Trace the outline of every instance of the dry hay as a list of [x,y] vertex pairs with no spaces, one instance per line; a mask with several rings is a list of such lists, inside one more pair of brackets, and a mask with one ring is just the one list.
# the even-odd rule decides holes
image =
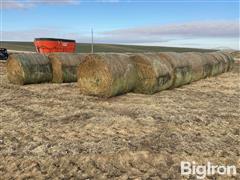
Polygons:
[[202,55],[203,59],[202,57],[203,69],[203,78],[210,77],[213,75],[213,70],[215,66],[216,62],[215,64],[216,61],[212,56],[206,53],[203,53]]
[[18,54],[11,54],[7,62],[7,76],[9,81],[14,84],[24,85],[25,84],[39,83],[48,82],[52,80],[52,71],[50,62],[47,56],[41,54],[33,53],[28,53],[30,54],[24,53]]
[[222,52],[204,53],[192,53],[194,52],[184,53],[165,52],[161,53],[139,53],[135,54],[131,53],[127,54],[109,53],[87,54],[53,53],[49,55],[49,60],[46,56],[39,54],[11,54],[8,63],[8,77],[11,82],[17,84],[23,84],[47,82],[51,81],[59,83],[68,82],[74,82],[78,81],[81,93],[89,95],[94,95],[102,97],[109,97],[133,91],[137,93],[152,94],[162,90],[177,87],[208,77],[217,75],[228,71],[232,68],[234,61],[232,57],[227,53]]
[[222,60],[223,64],[223,69],[222,73],[230,71],[229,70],[230,62],[228,57],[224,54],[220,52],[216,53],[221,57],[220,59]]
[[171,88],[178,87],[182,85],[190,83],[192,78],[192,69],[191,65],[187,59],[186,60],[182,54],[183,53],[166,52],[162,52],[164,53],[159,53],[160,56],[165,56],[168,60],[172,66],[174,71],[174,77],[173,84]]
[[2,75],[6,73],[6,68],[5,67],[6,61],[4,60],[0,60],[0,75]]
[[221,55],[225,57],[228,63],[228,66],[227,71],[229,71],[233,69],[234,63],[234,56],[229,53],[225,52],[218,52],[222,54]]
[[[184,53],[164,52],[162,53],[129,53],[124,55],[122,54],[97,54],[88,56],[84,62],[79,68],[79,76],[78,74],[80,91],[85,94],[108,97],[133,91],[134,93],[152,94],[163,90],[181,86],[204,78],[217,75],[229,71],[233,62],[233,60],[229,54],[220,52],[208,53],[196,53],[192,52]],[[125,79],[127,72],[127,77],[130,77],[129,81]],[[127,70],[130,63],[131,71]]]
[[135,86],[136,81],[137,77],[137,73],[133,63],[130,60],[128,55],[120,54],[107,54],[101,53],[103,54],[94,54],[86,56],[85,60],[81,64],[78,69],[78,85],[81,93],[89,95],[94,95],[104,97],[109,97],[117,95],[126,93],[132,91]]
[[87,54],[82,54],[64,53],[52,53],[48,55],[48,56],[51,62],[52,66],[53,73],[53,77],[52,82],[57,83],[77,82],[77,69],[79,65],[84,59],[86,55]]
[[221,53],[215,52],[211,53],[208,53],[211,55],[215,58],[217,62],[216,67],[217,67],[216,70],[216,75],[220,74],[224,72],[225,72],[225,70],[227,66],[226,64],[227,64],[220,54]]
[[183,58],[188,61],[191,66],[192,71],[191,82],[200,80],[200,79],[204,78],[204,61],[201,53],[191,52],[187,52],[189,53],[182,53]]
[[219,60],[218,59],[214,54],[210,53],[205,53],[204,55],[207,60],[208,65],[212,68],[210,68],[211,70],[211,71],[209,75],[210,76],[215,76],[221,74],[222,70],[223,70],[222,65],[221,65]]
[[174,74],[173,76],[173,70],[171,65],[168,61],[164,56],[162,57],[155,53],[148,53],[146,54],[139,54],[131,55],[131,59],[134,63],[137,70],[138,78],[138,80],[134,89],[134,92],[139,93],[150,94],[158,92],[162,90],[167,89],[171,86],[172,86]]
[[213,76],[226,72],[230,71],[233,67],[234,61],[233,57],[228,53],[224,52],[214,52],[212,53],[205,53],[205,55],[209,57],[211,56],[210,61],[211,62],[213,67],[212,66],[212,71],[211,75]]

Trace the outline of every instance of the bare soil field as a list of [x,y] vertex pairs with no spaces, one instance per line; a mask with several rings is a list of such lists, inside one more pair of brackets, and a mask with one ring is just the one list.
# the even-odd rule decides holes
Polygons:
[[[234,70],[216,77],[205,79],[176,89],[163,91],[154,95],[128,94],[108,99],[103,99],[81,95],[75,83],[67,84],[42,84],[19,86],[9,84],[7,80],[5,64],[0,62],[0,119],[0,179],[136,179],[195,179],[194,175],[186,178],[180,175],[180,161],[194,161],[198,164],[205,164],[209,161],[214,164],[221,165],[235,165],[240,173],[240,86],[239,65],[235,66]],[[239,173],[236,177],[217,176],[208,176],[207,179],[240,179]]]

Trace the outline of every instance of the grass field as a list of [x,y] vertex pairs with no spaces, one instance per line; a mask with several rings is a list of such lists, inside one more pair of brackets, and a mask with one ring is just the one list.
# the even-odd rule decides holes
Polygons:
[[[192,51],[199,52],[205,52],[216,51],[214,50],[202,49],[186,48],[168,47],[148,46],[140,46],[126,45],[122,45],[102,44],[95,44],[94,47],[94,52],[142,52],[154,52],[165,51],[184,52]],[[24,51],[35,51],[35,47],[34,47],[33,43],[29,42],[2,42],[2,47],[4,47],[11,50]],[[91,46],[90,44],[82,43],[78,43],[77,46],[76,52],[81,53],[87,53],[91,52]]]
[[[5,63],[0,63],[0,100],[1,104],[0,111],[1,116],[0,137],[0,179],[166,179],[178,180],[183,179],[195,179],[194,177],[184,178],[180,175],[180,160],[194,161],[198,164],[205,164],[209,161],[214,164],[221,165],[234,165],[240,168],[240,112],[239,67],[236,63],[233,71],[214,77],[204,79],[182,87],[150,95],[128,93],[128,94],[108,99],[103,99],[81,95],[75,83],[65,84],[40,84],[21,86],[12,85],[7,80]],[[205,179],[225,180],[230,179],[240,179],[239,173],[237,177],[209,176]]]

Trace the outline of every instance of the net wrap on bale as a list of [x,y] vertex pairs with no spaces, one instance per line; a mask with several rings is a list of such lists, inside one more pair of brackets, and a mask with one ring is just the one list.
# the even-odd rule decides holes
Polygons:
[[19,53],[17,54],[11,54],[7,62],[7,76],[9,81],[14,84],[24,85],[25,84],[32,84],[37,83],[50,82],[52,79],[52,70],[50,62],[47,56],[41,54],[35,53]]
[[214,61],[212,61],[212,57],[205,53],[201,53],[201,59],[203,71],[203,75],[202,78],[206,78],[211,76],[212,74],[213,67]]
[[219,56],[217,56],[212,53],[204,53],[203,56],[206,60],[207,65],[206,63],[204,66],[204,71],[207,72],[210,70],[209,74],[207,75],[208,77],[213,76],[215,76],[222,73],[223,71],[223,64],[222,60],[218,59],[221,57]]
[[234,62],[234,60],[230,53],[219,51],[221,52],[217,52],[224,58],[225,63],[227,63],[226,68],[225,66],[225,71],[223,72],[226,72],[232,70]]
[[160,57],[158,54],[154,53],[148,53],[142,54],[144,53],[140,53],[133,55],[133,53],[130,57],[132,61],[133,61],[136,68],[138,77],[135,88],[134,87],[134,92],[138,93],[151,94],[168,88],[172,86],[174,74],[173,73],[173,69],[171,65],[165,57]]
[[189,59],[183,58],[185,57],[181,54],[183,53],[168,52],[164,52],[162,53],[158,53],[159,56],[164,57],[167,59],[172,66],[174,75],[173,83],[171,87],[171,88],[178,87],[182,85],[190,83],[192,79],[192,67],[188,60]]
[[78,82],[77,81],[77,71],[78,67],[80,64],[84,59],[86,55],[86,54],[67,53],[52,53],[48,55],[48,56],[51,62],[52,66],[53,73],[53,77],[52,82],[57,83]]
[[226,55],[229,61],[229,67],[228,71],[232,70],[234,65],[235,61],[233,57],[230,53],[225,53],[224,51],[225,57]]
[[181,54],[184,59],[187,60],[190,65],[192,74],[191,77],[191,82],[200,80],[200,79],[204,78],[204,65],[203,67],[204,61],[202,57],[201,53],[189,52],[186,53],[183,53]]
[[85,60],[81,64],[78,69],[78,85],[81,93],[89,95],[94,95],[104,97],[109,97],[117,95],[126,93],[132,91],[135,86],[136,81],[137,77],[137,73],[133,63],[130,60],[128,55],[123,54],[111,53],[107,54],[101,53],[103,54],[91,54],[85,57]]
[[225,67],[227,67],[227,64],[223,58],[220,53],[216,52],[213,52],[208,54],[213,57],[215,60],[215,68],[213,72],[214,77],[216,75],[222,74],[221,73],[225,72]]

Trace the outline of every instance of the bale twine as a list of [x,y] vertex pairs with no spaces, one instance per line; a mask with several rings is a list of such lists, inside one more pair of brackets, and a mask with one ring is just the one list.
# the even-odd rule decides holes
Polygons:
[[52,66],[53,73],[53,77],[52,82],[57,83],[78,82],[77,81],[77,69],[80,64],[84,59],[86,56],[86,54],[82,54],[66,53],[51,53],[53,54],[49,54],[48,56],[51,62]]
[[35,53],[23,53],[19,54],[11,54],[7,62],[7,74],[8,80],[12,83],[21,85],[28,84],[37,83],[50,82],[52,79],[52,71],[50,62],[47,56],[41,54]]
[[103,97],[109,97],[117,95],[126,93],[131,91],[134,89],[137,78],[137,73],[133,63],[130,60],[128,55],[120,54],[105,54],[93,54],[86,56],[85,60],[81,64],[78,69],[78,85],[81,93],[88,95],[93,95]]
[[156,53],[147,53],[145,54],[137,54],[133,55],[133,53],[130,57],[131,59],[134,63],[137,70],[138,78],[138,80],[134,89],[134,92],[139,93],[150,94],[161,91],[162,90],[167,89],[172,86],[174,74],[173,76],[173,70],[171,65],[168,61],[164,56],[162,57]]
[[181,54],[183,53],[167,52],[161,52],[163,53],[158,53],[160,56],[165,57],[166,57],[172,66],[174,72],[174,76],[173,83],[171,87],[171,88],[178,87],[182,85],[190,83],[192,78],[192,69],[191,65],[187,59]]
[[183,58],[187,60],[188,60],[189,64],[191,65],[192,71],[192,76],[191,81],[196,81],[201,79],[204,78],[204,61],[201,53],[193,52],[189,52],[185,53],[182,53]]

